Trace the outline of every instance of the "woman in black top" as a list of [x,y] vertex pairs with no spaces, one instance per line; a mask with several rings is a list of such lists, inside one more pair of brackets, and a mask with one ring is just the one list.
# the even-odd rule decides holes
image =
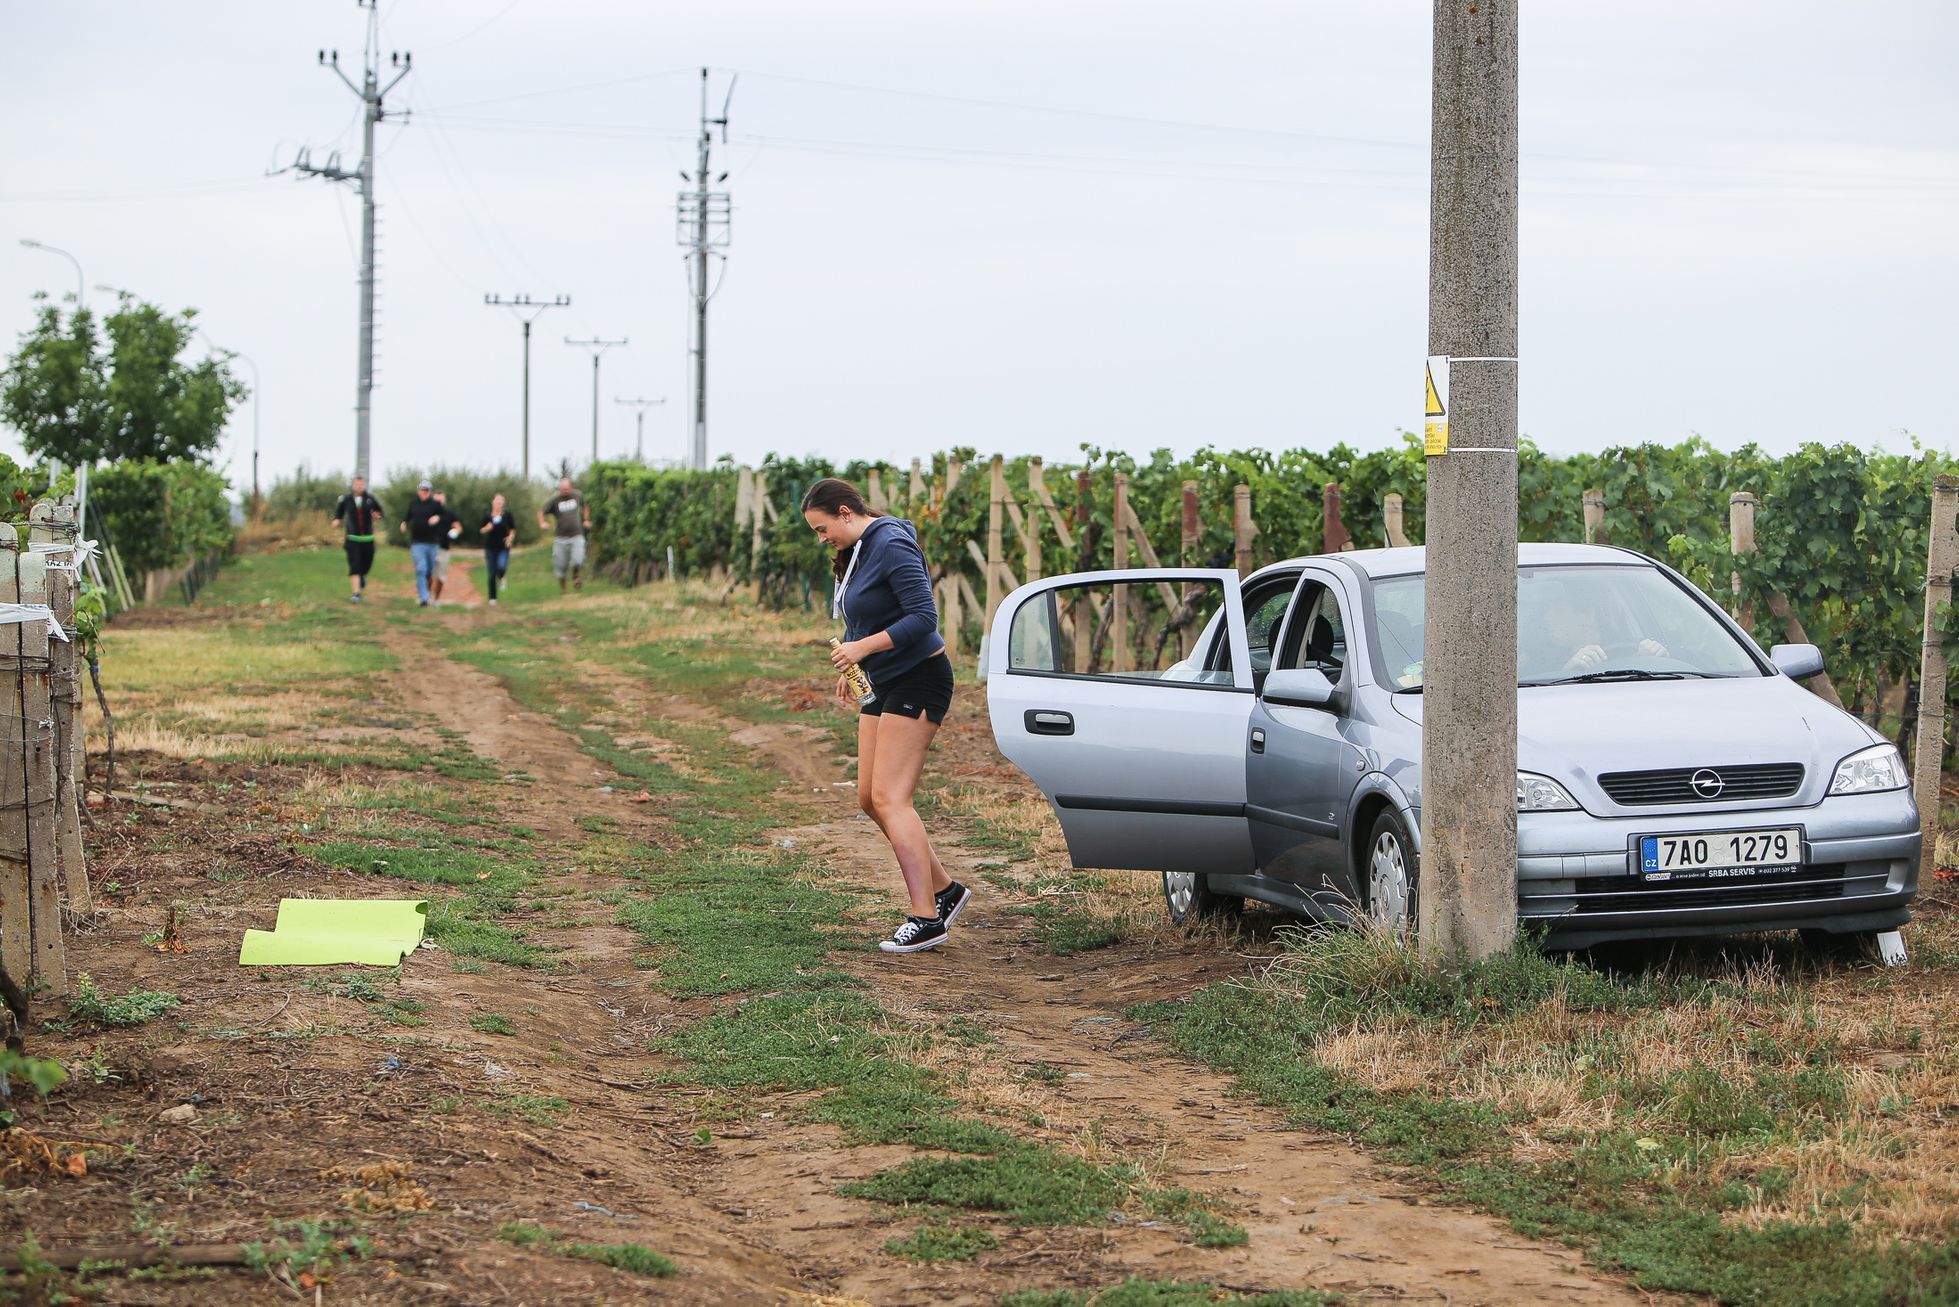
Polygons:
[[824,543],[836,550],[834,569],[837,581],[832,616],[845,618],[844,641],[832,651],[839,672],[857,663],[872,683],[875,698],[860,706],[840,675],[839,702],[860,712],[858,788],[862,809],[875,820],[893,847],[909,896],[910,915],[879,948],[888,953],[909,953],[944,943],[948,928],[969,899],[971,891],[948,877],[913,806],[913,796],[929,747],[952,702],[953,672],[938,631],[930,577],[912,523],[873,512],[850,483],[829,477],[814,484],[801,503],[806,521]]
[[515,517],[508,510],[505,495],[498,493],[493,496],[490,509],[484,516],[479,528],[485,553],[485,566],[488,590],[488,603],[493,606],[498,604],[499,585],[507,571],[510,553],[516,531]]

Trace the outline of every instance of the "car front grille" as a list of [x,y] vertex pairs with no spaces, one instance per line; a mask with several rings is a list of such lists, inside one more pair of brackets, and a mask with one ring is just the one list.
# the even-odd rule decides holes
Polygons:
[[[1696,768],[1676,768],[1601,774],[1598,779],[1601,789],[1616,803],[1629,806],[1673,804],[1715,803],[1788,797],[1800,790],[1806,771],[1801,763],[1785,763]],[[1709,776],[1718,781],[1718,786],[1707,783]],[[1696,786],[1697,776],[1704,784]]]
[[1791,871],[1769,873],[1739,881],[1705,882],[1646,882],[1634,874],[1552,882],[1524,880],[1520,884],[1520,914],[1527,919],[1585,919],[1600,915],[1656,912],[1853,899],[1887,892],[1889,864],[1882,862],[1810,864]]

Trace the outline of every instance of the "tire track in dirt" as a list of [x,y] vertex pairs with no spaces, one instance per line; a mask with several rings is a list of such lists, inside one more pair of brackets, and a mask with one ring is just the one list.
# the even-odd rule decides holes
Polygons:
[[[889,1011],[976,1020],[998,1038],[974,1060],[1064,1068],[1064,1078],[1040,1104],[1050,1127],[1030,1133],[1067,1146],[1091,1131],[1108,1153],[1158,1157],[1159,1183],[1184,1185],[1221,1199],[1251,1236],[1246,1247],[1197,1249],[1170,1223],[1029,1231],[1034,1248],[1013,1241],[946,1276],[880,1255],[890,1213],[837,1195],[838,1186],[915,1155],[910,1149],[825,1147],[833,1132],[783,1122],[783,1112],[723,1141],[715,1181],[755,1234],[850,1300],[883,1304],[988,1303],[1017,1286],[1106,1287],[1129,1275],[1206,1281],[1238,1289],[1321,1288],[1415,1303],[1507,1305],[1522,1302],[1595,1304],[1648,1303],[1654,1298],[1587,1267],[1568,1249],[1524,1238],[1493,1217],[1425,1201],[1418,1190],[1345,1142],[1288,1128],[1280,1114],[1233,1095],[1229,1080],[1165,1051],[1122,1014],[1133,1002],[1181,996],[1207,980],[1243,972],[1241,960],[1195,950],[1168,959],[1129,947],[1056,958],[1019,939],[1020,920],[999,910],[1023,899],[979,881],[974,864],[999,855],[970,853],[935,830],[935,842],[951,873],[977,888],[948,946],[899,960],[841,957]],[[625,675],[593,669],[619,701],[719,726],[772,760],[812,819],[773,835],[821,855],[899,910],[900,880],[882,836],[859,812],[840,759],[820,744],[822,732],[793,724],[750,724],[690,701],[652,694]]]
[[[714,1174],[719,1160],[690,1139],[692,1091],[650,1087],[645,1081],[668,1065],[647,1051],[648,1041],[691,1019],[682,1005],[660,994],[634,962],[639,940],[601,907],[598,921],[556,926],[519,921],[531,939],[560,953],[564,968],[554,975],[496,969],[481,974],[447,975],[405,967],[403,989],[462,1027],[469,1009],[524,1013],[524,1039],[494,1041],[466,1068],[480,1076],[497,1067],[499,1087],[564,1098],[571,1108],[557,1127],[532,1134],[499,1132],[453,1146],[459,1156],[471,1155],[478,1192],[503,1190],[495,1220],[537,1219],[554,1228],[580,1228],[580,1237],[617,1241],[642,1239],[681,1263],[683,1275],[671,1281],[644,1282],[637,1300],[735,1304],[809,1302],[803,1271],[743,1224]],[[532,778],[497,815],[533,827],[544,843],[570,850],[591,836],[578,825],[580,817],[609,816],[620,838],[655,840],[659,822],[649,806],[602,786],[615,778],[550,717],[521,707],[494,676],[447,656],[425,635],[401,643],[393,684],[402,701],[461,733],[476,753]],[[619,891],[621,880],[570,863],[542,873],[554,900],[575,904],[586,891]],[[535,1255],[480,1241],[454,1252],[486,1276],[516,1260],[515,1282],[524,1284],[521,1259]],[[567,1220],[582,1200],[623,1216]]]

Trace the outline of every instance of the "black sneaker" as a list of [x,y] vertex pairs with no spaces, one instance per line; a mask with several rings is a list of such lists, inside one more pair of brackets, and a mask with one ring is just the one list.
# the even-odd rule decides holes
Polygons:
[[889,953],[909,953],[933,947],[943,943],[947,937],[946,925],[942,920],[908,916],[895,932],[891,939],[880,942],[879,947],[881,951]]
[[945,890],[936,893],[935,900],[941,920],[947,928],[953,925],[957,917],[971,897],[971,890],[957,881],[952,881]]

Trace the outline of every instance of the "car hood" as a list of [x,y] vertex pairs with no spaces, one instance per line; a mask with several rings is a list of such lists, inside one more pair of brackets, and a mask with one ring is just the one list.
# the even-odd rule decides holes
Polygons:
[[[1838,760],[1883,738],[1866,725],[1781,676],[1728,679],[1599,683],[1519,688],[1518,767],[1558,779],[1587,809],[1617,808],[1596,786],[1595,775],[1608,772],[1763,763],[1801,762],[1807,771],[1799,802],[1820,800]],[[1423,695],[1393,695],[1396,712],[1419,725],[1423,719]]]

